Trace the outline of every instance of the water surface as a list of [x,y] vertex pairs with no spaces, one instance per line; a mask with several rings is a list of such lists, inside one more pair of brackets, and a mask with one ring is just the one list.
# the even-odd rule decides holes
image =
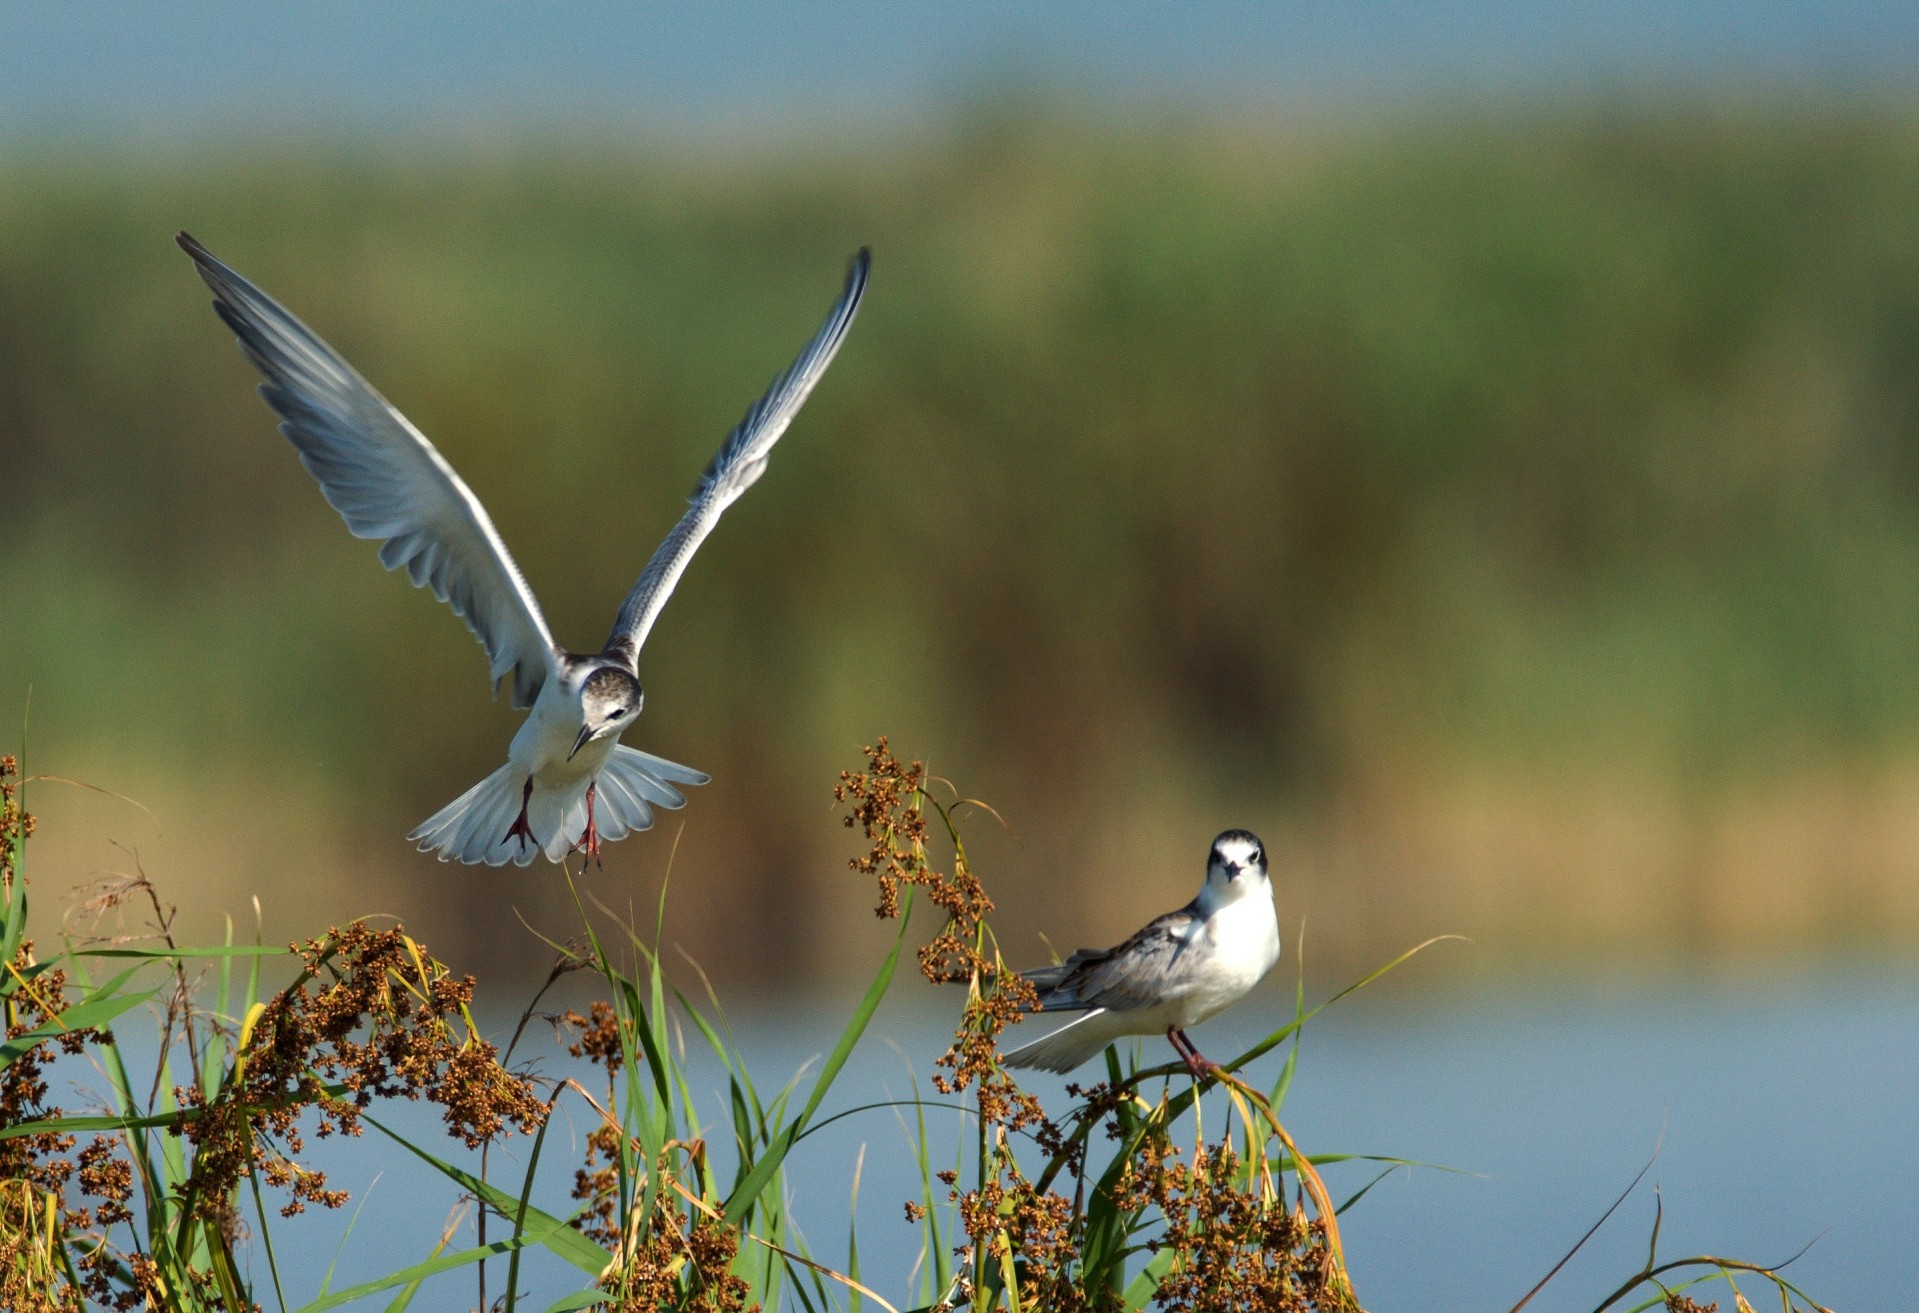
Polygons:
[[[1373,1313],[1508,1308],[1559,1258],[1658,1148],[1647,1182],[1533,1307],[1586,1310],[1644,1258],[1657,1189],[1665,1207],[1661,1255],[1709,1252],[1776,1262],[1818,1238],[1793,1269],[1813,1295],[1843,1311],[1903,1308],[1915,1274],[1910,1237],[1919,1226],[1919,1177],[1911,1154],[1919,1104],[1919,974],[1860,968],[1775,984],[1737,986],[1667,981],[1641,986],[1488,987],[1408,1009],[1385,996],[1341,1004],[1309,1026],[1284,1120],[1308,1152],[1366,1152],[1413,1158],[1458,1170],[1400,1170],[1347,1213],[1343,1227],[1360,1294]],[[332,1263],[335,1289],[425,1257],[447,1217],[455,1192],[437,1176],[370,1143],[320,1146],[315,1157],[357,1196],[345,1214],[308,1216],[279,1229],[281,1274],[292,1304],[310,1297]],[[888,1110],[850,1116],[805,1142],[792,1160],[790,1201],[816,1254],[843,1262],[854,1163],[865,1149],[857,1215],[866,1280],[890,1296],[905,1289],[919,1250],[901,1205],[919,1192],[908,1124]],[[945,1040],[940,1016],[908,1006],[883,1012],[824,1105],[827,1111],[911,1092],[909,1061],[924,1078]],[[733,1018],[758,1077],[774,1089],[834,1041],[835,1015],[797,1005]],[[1219,1056],[1263,1032],[1288,1007],[1277,990],[1196,1032],[1202,1047]],[[568,1127],[550,1139],[539,1202],[562,1208],[579,1140]],[[522,1277],[541,1308],[571,1287],[572,1271],[540,1254],[527,1259]],[[695,1052],[692,1065],[710,1129],[723,1126],[723,1079]],[[422,1307],[466,1307],[473,1294],[471,1269],[430,1286]],[[961,1140],[957,1113],[931,1119],[942,1160],[953,1162]],[[1354,1164],[1327,1171],[1336,1196],[1358,1188],[1376,1169]],[[386,1120],[431,1138],[433,1110],[402,1108]],[[550,1073],[572,1066],[546,1036],[538,1037]],[[1063,1080],[1045,1077],[1035,1088],[1058,1099]],[[1279,1070],[1273,1054],[1253,1074],[1270,1081]],[[454,1247],[473,1242],[469,1223]]]

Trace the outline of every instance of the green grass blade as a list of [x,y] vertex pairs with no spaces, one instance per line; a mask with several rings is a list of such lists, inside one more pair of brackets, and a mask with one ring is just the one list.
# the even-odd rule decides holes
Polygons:
[[295,1313],[321,1313],[398,1286],[403,1286],[536,1243],[545,1244],[552,1228],[569,1229],[564,1222],[546,1216],[545,1221],[521,1236],[506,1238],[449,1255],[443,1255],[358,1285],[324,1295],[302,1306]]
[[272,1236],[272,1229],[268,1221],[255,1163],[249,1161],[248,1168],[249,1185],[259,1227],[259,1235],[268,1263],[269,1271],[276,1298],[282,1313],[286,1313],[287,1303]]
[[[12,827],[6,838],[14,878],[0,922],[0,964],[12,963],[26,932],[28,915],[28,899],[24,852],[25,828],[24,823]],[[28,809],[26,780],[20,779],[16,785],[15,800],[20,813],[24,818]],[[26,760],[25,727],[23,722],[21,748],[18,759],[23,766]]]
[[134,959],[147,960],[185,960],[283,957],[288,955],[286,950],[269,946],[228,944],[222,946],[192,947],[112,948],[86,948],[69,950],[61,956],[72,958]]
[[[613,1261],[613,1255],[564,1221],[528,1204],[525,1211],[531,1223],[529,1230],[541,1245],[577,1268],[596,1277]],[[513,1216],[521,1202],[500,1189],[420,1148],[371,1116],[362,1116],[363,1121],[452,1179],[502,1216]],[[474,1260],[488,1255],[477,1255]]]
[[1124,1308],[1129,1311],[1145,1309],[1155,1296],[1159,1285],[1177,1257],[1177,1251],[1171,1248],[1166,1248],[1156,1255],[1127,1286],[1122,1296]]
[[737,1226],[770,1181],[833,1083],[890,986],[910,920],[910,899],[901,917],[900,930],[891,949],[817,1077],[811,1095],[797,1118],[780,1132],[729,1197],[723,1211],[727,1224]]
[[321,1291],[323,1295],[330,1290],[339,1259],[355,1230],[371,1193],[371,1189],[360,1193],[354,1204],[353,1211],[346,1226],[334,1248],[334,1252],[321,1281]]
[[[1302,959],[1296,981],[1293,1041],[1286,1061],[1268,1096],[1268,1104],[1277,1112],[1281,1109],[1296,1072],[1301,1036],[1306,1015],[1304,984],[1304,964]],[[1303,933],[1301,939],[1303,959]]]
[[[132,1132],[183,1125],[204,1115],[205,1109],[171,1107],[166,1111],[142,1115],[101,1114],[95,1115],[75,1115],[38,1119],[0,1128],[0,1140],[45,1133],[76,1134],[123,1131]],[[109,1067],[110,1076],[115,1087],[115,1094],[124,1106],[133,1106],[123,1070],[116,1072]],[[338,1097],[349,1093],[347,1085],[335,1083],[321,1087],[331,1096]]]
[[[922,1290],[926,1302],[933,1303],[950,1282],[947,1246],[941,1236],[938,1210],[939,1202],[935,1195],[931,1152],[926,1123],[926,1106],[918,1097],[917,1075],[909,1069],[909,1077],[914,1095],[916,1131],[915,1154],[921,1177],[924,1237],[922,1242],[925,1261]],[[964,1129],[966,1115],[962,1112],[960,1124]]]
[[588,1290],[569,1295],[548,1306],[543,1313],[566,1313],[607,1303],[617,1297],[613,1294],[596,1290]]
[[972,1110],[964,1104],[915,1099],[891,1099],[856,1105],[809,1124],[796,1140],[800,1142],[841,1120],[867,1111],[914,1106],[944,1110],[957,1111],[963,1114],[970,1114]]
[[[421,1275],[408,1283],[387,1307],[384,1313],[404,1313],[427,1278]],[[452,1233],[449,1229],[435,1246],[430,1257],[435,1258],[440,1257],[451,1240]]]
[[535,1138],[524,1175],[522,1189],[514,1219],[513,1239],[516,1245],[509,1263],[504,1307],[505,1313],[513,1313],[517,1306],[517,1291],[521,1252],[519,1245],[525,1233],[531,1193],[545,1138],[552,1120],[552,1107],[549,1106],[546,1118],[542,1120]]
[[[856,1283],[862,1280],[858,1245],[857,1214],[859,1191],[866,1148],[862,1143],[856,1161],[849,1201],[848,1254],[848,1264],[847,1275]],[[848,1288],[848,1313],[861,1313],[863,1302],[857,1286]]]
[[1226,1066],[1235,1073],[1297,1032],[1305,1022],[1327,1008],[1380,979],[1429,947],[1443,941],[1464,939],[1458,935],[1445,934],[1433,936],[1398,955],[1337,992],[1319,1005],[1296,1016],[1293,1021],[1277,1029]]
[[1385,1168],[1348,1198],[1335,1209],[1335,1215],[1342,1216],[1376,1186],[1398,1169],[1397,1164]]

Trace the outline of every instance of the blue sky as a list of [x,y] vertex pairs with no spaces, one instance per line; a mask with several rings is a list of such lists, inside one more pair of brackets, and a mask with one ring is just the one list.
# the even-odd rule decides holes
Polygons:
[[852,126],[928,113],[1010,77],[1122,101],[1247,108],[1380,103],[1447,95],[1486,97],[1713,82],[1799,87],[1912,84],[1919,69],[1919,4],[1856,0],[1821,3],[1573,3],[1563,0],[1213,4],[983,0],[952,6],[846,0],[831,3],[522,5],[378,0],[109,4],[78,0],[10,0],[0,7],[0,138],[77,134],[131,140],[252,131],[632,127],[668,134],[758,134]]

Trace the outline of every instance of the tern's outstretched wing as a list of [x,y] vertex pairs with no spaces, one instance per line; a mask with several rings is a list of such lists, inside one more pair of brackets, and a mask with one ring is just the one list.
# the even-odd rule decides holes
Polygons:
[[530,706],[554,667],[557,653],[538,605],[480,502],[428,440],[313,331],[183,232],[176,239],[215,294],[214,308],[237,335],[241,349],[266,378],[259,391],[283,420],[280,429],[355,536],[385,540],[379,556],[389,570],[405,566],[415,585],[427,587],[466,621],[487,652],[493,683],[511,673],[514,706]]
[[831,362],[852,323],[865,288],[870,262],[869,250],[862,248],[851,260],[841,296],[812,340],[732,431],[703,474],[690,500],[691,506],[657,549],[622,605],[605,650],[622,654],[629,665],[636,666],[639,650],[690,559],[724,512],[765,470],[769,454]]

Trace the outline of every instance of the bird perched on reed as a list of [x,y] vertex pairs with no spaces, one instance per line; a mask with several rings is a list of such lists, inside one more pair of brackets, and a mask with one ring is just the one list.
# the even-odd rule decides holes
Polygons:
[[1103,950],[1082,949],[1060,964],[1020,973],[1036,988],[1042,1013],[1075,1012],[1082,1014],[1057,1030],[1004,1056],[1006,1066],[1067,1072],[1122,1037],[1165,1034],[1195,1079],[1214,1069],[1183,1032],[1237,1002],[1265,976],[1280,958],[1281,949],[1264,845],[1248,830],[1227,830],[1213,841],[1201,890],[1187,906],[1159,917],[1117,947]]
[[601,845],[652,825],[654,807],[679,808],[686,800],[677,787],[707,783],[704,773],[619,744],[643,707],[638,656],[654,622],[696,550],[725,510],[763,474],[771,451],[829,365],[855,318],[867,281],[870,254],[863,248],[851,261],[842,292],[820,329],[729,435],[700,478],[688,509],[653,554],[623,603],[604,646],[594,653],[572,653],[554,642],[535,598],[479,501],[432,444],[318,335],[184,232],[176,238],[215,295],[214,307],[265,380],[259,388],[306,467],[355,536],[381,540],[380,560],[430,590],[465,620],[487,652],[493,683],[507,678],[514,707],[531,710],[509,748],[508,762],[415,829],[408,838],[447,861],[526,865],[538,853],[557,863],[576,847],[598,860]]

